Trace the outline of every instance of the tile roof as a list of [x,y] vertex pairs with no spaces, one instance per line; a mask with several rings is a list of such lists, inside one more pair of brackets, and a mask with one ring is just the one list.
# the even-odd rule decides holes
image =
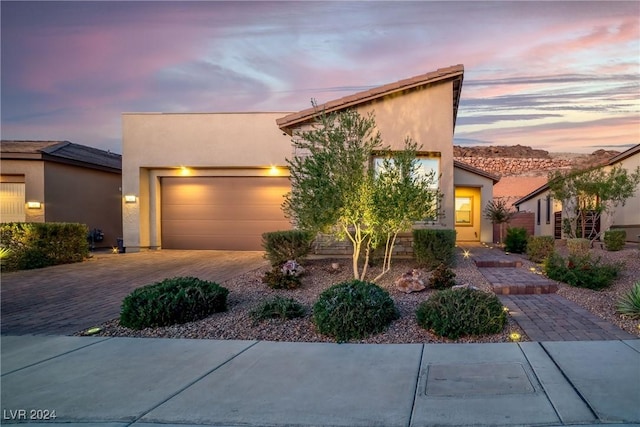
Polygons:
[[2,153],[4,158],[10,158],[10,154],[27,155],[37,155],[42,159],[74,164],[83,166],[104,168],[108,169],[121,171],[122,167],[122,156],[117,154],[95,148],[69,142],[70,141],[30,141],[2,140],[0,144],[0,153]]
[[464,70],[464,66],[460,64],[453,66],[439,69],[435,71],[424,74],[385,85],[344,97],[319,105],[315,108],[309,108],[296,113],[291,114],[276,120],[277,125],[285,132],[291,133],[291,128],[295,125],[308,121],[317,115],[317,111],[333,112],[370,102],[393,93],[421,87],[438,82],[452,80],[454,81],[453,90],[453,109],[454,127],[456,119],[462,85]]
[[635,154],[640,153],[640,144],[637,144],[629,149],[613,157],[609,160],[608,165],[612,165],[625,159]]

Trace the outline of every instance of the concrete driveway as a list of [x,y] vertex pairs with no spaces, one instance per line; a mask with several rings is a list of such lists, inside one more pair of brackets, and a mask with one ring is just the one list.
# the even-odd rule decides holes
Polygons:
[[63,265],[34,270],[3,273],[1,279],[1,335],[70,335],[80,330],[103,323],[119,316],[122,299],[135,288],[175,276],[192,276],[220,283],[241,274],[268,264],[260,252],[159,250],[122,254],[98,253],[89,260],[82,263]]

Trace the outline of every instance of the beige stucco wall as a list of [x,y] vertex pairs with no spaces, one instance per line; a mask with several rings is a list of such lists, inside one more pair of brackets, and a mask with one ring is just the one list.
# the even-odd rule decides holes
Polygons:
[[122,236],[121,203],[121,174],[51,162],[45,162],[46,222],[75,222],[86,224],[90,230],[94,228],[101,229],[104,234],[104,241],[95,243],[95,247],[112,247],[116,245],[116,239]]
[[[160,178],[164,176],[178,176],[185,174],[192,176],[272,176],[271,166],[278,166],[276,174],[287,177],[286,158],[291,157],[291,138],[280,131],[276,124],[276,119],[285,116],[286,112],[265,113],[187,113],[173,114],[151,113],[126,113],[122,115],[123,135],[123,170],[122,195],[137,195],[137,203],[123,203],[123,226],[124,244],[129,252],[143,248],[156,248],[161,246]],[[188,169],[181,170],[181,165]]]
[[466,241],[478,240],[489,243],[493,241],[493,225],[489,220],[485,219],[482,213],[487,205],[493,198],[493,182],[492,180],[459,168],[454,168],[454,180],[456,188],[464,187],[478,190],[480,197],[480,204],[473,207],[474,213],[474,224],[479,221],[479,240],[473,235],[464,233],[476,233],[475,227],[471,227],[467,230],[462,227],[457,227],[457,240]]
[[[616,210],[612,218],[603,218],[603,224],[611,224],[611,228],[621,228],[626,230],[627,234],[627,241],[639,242],[638,234],[640,236],[640,187],[632,198],[627,199],[625,206],[619,206]],[[627,170],[629,174],[633,173],[640,165],[640,153],[637,153],[615,164],[614,166],[620,166]]]
[[40,160],[11,160],[7,159],[0,161],[0,170],[3,175],[24,175],[25,189],[25,202],[32,201],[38,201],[42,203],[41,209],[27,209],[25,206],[25,222],[44,222],[47,208],[47,201],[45,198],[45,188],[44,183],[45,179],[44,162]]
[[[356,111],[363,116],[373,112],[375,117],[377,129],[381,134],[384,147],[388,147],[393,150],[402,150],[405,140],[408,136],[418,143],[419,151],[440,153],[440,177],[439,182],[443,197],[441,208],[444,214],[437,223],[429,226],[454,229],[454,183],[453,160],[453,87],[451,82],[441,82],[420,90],[408,91],[404,93],[391,95],[357,107]],[[310,128],[310,124],[306,123],[293,127],[294,135]]]
[[[546,220],[546,202],[549,191],[547,190],[532,198],[524,202],[519,205],[519,211],[524,212],[533,212],[535,216],[534,229],[534,235],[538,236],[545,235],[554,236],[554,212],[562,210],[562,203],[552,198],[551,201],[551,214],[549,224]],[[540,200],[540,217],[538,222],[538,214],[537,210],[538,200]]]
[[453,159],[453,82],[443,82],[430,85],[424,89],[411,91],[384,97],[371,104],[363,105],[357,109],[360,114],[366,114],[371,111],[375,113],[376,124],[384,143],[392,149],[398,150],[403,148],[405,138],[410,137],[420,145],[420,151],[440,152],[440,189],[443,193],[442,206],[443,215],[439,225],[446,228],[454,229],[454,182]]

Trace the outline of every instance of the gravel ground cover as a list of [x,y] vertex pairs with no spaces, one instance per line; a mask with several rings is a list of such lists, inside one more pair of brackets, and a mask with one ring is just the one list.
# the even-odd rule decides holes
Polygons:
[[[298,342],[334,342],[331,338],[318,334],[312,321],[311,309],[321,292],[333,285],[352,278],[350,258],[336,259],[309,259],[304,264],[306,271],[302,279],[302,287],[291,290],[272,290],[262,283],[262,277],[268,268],[260,268],[220,284],[230,290],[227,312],[215,314],[203,320],[184,324],[158,328],[149,328],[137,331],[120,326],[117,319],[100,326],[102,330],[98,335],[107,336],[148,337],[258,340]],[[435,291],[431,290],[406,294],[395,289],[394,281],[398,277],[416,267],[414,260],[401,259],[394,261],[392,270],[377,283],[389,292],[400,313],[400,318],[393,322],[386,332],[353,342],[364,343],[432,343],[509,342],[511,333],[516,332],[522,336],[522,341],[528,338],[511,318],[502,333],[488,336],[467,336],[454,341],[430,333],[417,324],[415,312],[419,304],[427,299]],[[285,321],[277,319],[254,323],[248,313],[267,298],[278,296],[296,299],[307,309],[304,317]],[[460,257],[454,270],[458,284],[469,284],[490,292],[490,285],[470,260]],[[370,279],[376,276],[380,269],[373,267],[367,275]],[[427,283],[430,273],[420,269],[423,280]],[[340,266],[337,270],[332,268],[332,264],[337,262]]]
[[[613,252],[604,250],[598,246],[591,250],[591,255],[596,258],[600,257],[602,262],[611,263],[621,262],[624,266],[623,270],[612,286],[601,291],[597,291],[569,286],[563,283],[559,283],[558,294],[572,301],[600,317],[618,326],[628,332],[640,336],[640,320],[625,318],[616,313],[615,306],[619,298],[630,291],[634,283],[640,281],[640,251],[637,244],[627,244],[625,249]],[[556,250],[564,256],[568,255],[566,246],[556,245]],[[533,267],[541,268],[527,261]]]
[[[272,290],[262,283],[262,277],[268,268],[260,268],[220,284],[230,290],[227,312],[215,314],[203,320],[174,326],[136,330],[121,327],[116,319],[101,325],[101,336],[153,337],[207,339],[226,339],[307,342],[334,342],[331,338],[318,334],[312,321],[311,309],[321,292],[333,285],[353,278],[349,258],[335,259],[309,259],[304,264],[306,271],[302,279],[302,288],[290,290]],[[427,299],[435,291],[431,290],[407,294],[397,290],[394,285],[395,278],[415,268],[415,261],[407,259],[394,260],[393,269],[377,283],[389,292],[400,313],[400,318],[394,321],[386,332],[353,342],[364,343],[440,343],[509,342],[511,333],[521,334],[521,342],[530,340],[514,320],[510,318],[503,332],[495,335],[463,337],[457,340],[450,340],[430,333],[417,324],[415,312],[419,304]],[[594,256],[600,256],[606,262],[623,262],[625,267],[621,275],[609,289],[598,291],[576,288],[560,283],[558,294],[574,302],[600,317],[640,337],[640,321],[623,318],[615,312],[615,304],[619,297],[630,290],[633,284],[640,279],[640,250],[629,246],[625,249],[617,252],[608,252],[599,248],[592,250]],[[295,299],[306,308],[305,317],[289,320],[269,320],[254,324],[248,313],[268,297],[279,296]],[[457,284],[469,284],[486,291],[490,291],[490,285],[471,260],[459,256],[454,270]],[[540,271],[542,267],[523,258],[525,268],[534,268]],[[430,273],[420,269],[422,279],[427,283]],[[367,277],[372,278],[377,275],[378,268],[373,267]],[[558,245],[558,251],[566,255],[566,248]],[[332,268],[333,263],[339,263],[339,269]]]

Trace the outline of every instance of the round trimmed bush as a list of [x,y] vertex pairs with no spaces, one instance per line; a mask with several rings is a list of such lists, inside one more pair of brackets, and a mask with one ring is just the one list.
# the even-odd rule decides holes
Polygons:
[[335,285],[324,291],[313,306],[313,319],[320,333],[334,337],[339,343],[353,339],[360,339],[384,331],[392,321],[398,318],[398,312],[388,292],[372,283],[357,280],[353,280]]
[[416,311],[417,321],[420,326],[441,336],[453,339],[468,335],[481,335],[498,333],[502,331],[507,320],[507,316],[500,301],[496,295],[473,289],[464,288],[444,290],[436,292],[426,301],[421,304]]
[[229,290],[215,283],[192,277],[175,277],[136,289],[124,299],[121,308],[120,325],[134,329],[139,329],[177,324],[203,319],[214,313],[226,311],[226,301]]

